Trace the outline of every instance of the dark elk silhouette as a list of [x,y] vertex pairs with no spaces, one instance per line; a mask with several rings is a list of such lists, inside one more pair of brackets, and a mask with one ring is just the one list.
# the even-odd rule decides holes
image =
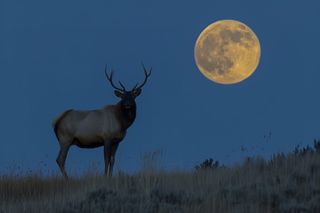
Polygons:
[[152,67],[148,72],[142,63],[144,71],[145,78],[142,84],[137,83],[129,92],[119,80],[120,88],[115,85],[113,81],[113,69],[108,75],[106,67],[105,72],[107,79],[115,90],[115,95],[121,99],[116,105],[108,105],[100,109],[84,111],[75,110],[71,109],[64,112],[56,118],[53,124],[54,131],[60,144],[60,151],[56,160],[57,163],[61,171],[65,178],[68,178],[65,168],[65,163],[70,146],[75,145],[81,148],[94,148],[104,146],[105,174],[112,177],[113,164],[114,166],[116,151],[120,142],[124,139],[127,130],[133,123],[136,117],[136,105],[135,98],[141,94],[142,88],[146,83],[151,73]]

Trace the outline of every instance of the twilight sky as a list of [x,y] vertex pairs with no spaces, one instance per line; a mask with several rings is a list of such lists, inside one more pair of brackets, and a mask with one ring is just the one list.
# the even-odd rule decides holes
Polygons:
[[[144,78],[140,63],[142,59],[147,68],[153,66],[153,72],[137,101],[138,109],[137,118],[117,152],[115,169],[133,173],[140,168],[142,155],[154,151],[161,151],[161,166],[167,169],[191,169],[206,158],[213,158],[224,164],[239,162],[246,156],[260,155],[267,158],[278,152],[289,152],[298,144],[305,145],[313,143],[313,139],[320,138],[320,82],[319,37],[320,3],[314,0],[306,1],[291,0],[249,1],[228,0],[180,1],[128,1],[108,0],[86,1],[0,0],[0,66],[1,128],[0,173],[18,165],[24,170],[44,168],[57,171],[55,160],[59,147],[51,126],[53,118],[66,109],[95,109],[118,101],[110,85],[105,81],[104,68],[106,63],[115,69],[115,80],[121,80],[128,88]],[[236,19],[248,25],[258,36],[261,46],[261,60],[257,71],[247,80],[235,85],[218,85],[206,79],[197,69],[194,60],[194,44],[200,32],[208,25],[220,19]],[[97,163],[99,171],[103,172],[103,149],[82,149],[72,146],[67,161],[67,171],[80,172]]]

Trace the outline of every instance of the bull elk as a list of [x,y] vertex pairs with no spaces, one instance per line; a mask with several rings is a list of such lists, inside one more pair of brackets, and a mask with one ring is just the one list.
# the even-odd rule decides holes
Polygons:
[[136,105],[135,98],[141,94],[142,88],[146,83],[151,73],[152,67],[148,72],[142,63],[145,77],[142,84],[137,83],[132,90],[127,91],[123,84],[119,81],[120,88],[113,83],[113,70],[108,74],[106,66],[105,71],[106,78],[114,89],[114,94],[121,99],[116,105],[108,105],[100,109],[84,111],[75,110],[71,109],[64,112],[56,118],[53,124],[54,131],[60,145],[60,150],[56,161],[61,171],[65,178],[68,178],[65,168],[65,163],[69,149],[73,144],[81,148],[94,148],[104,146],[105,175],[112,176],[113,164],[114,166],[116,151],[120,142],[124,139],[127,130],[133,123],[136,117]]

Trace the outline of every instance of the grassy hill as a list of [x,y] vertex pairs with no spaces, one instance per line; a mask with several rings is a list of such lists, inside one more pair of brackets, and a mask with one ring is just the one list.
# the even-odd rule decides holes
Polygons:
[[267,161],[259,158],[248,158],[240,165],[226,167],[207,161],[197,167],[194,171],[186,172],[158,172],[144,171],[135,175],[128,175],[120,173],[111,178],[91,175],[66,181],[59,177],[43,177],[35,175],[23,176],[0,176],[0,212],[85,212],[194,212],[221,212],[225,213],[232,212],[240,213],[287,212],[320,212],[320,143],[315,140],[314,147],[297,148],[291,153],[287,154],[279,153]]

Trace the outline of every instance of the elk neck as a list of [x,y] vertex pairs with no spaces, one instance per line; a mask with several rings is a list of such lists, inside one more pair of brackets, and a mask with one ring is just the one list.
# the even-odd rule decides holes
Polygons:
[[119,119],[121,123],[122,129],[125,130],[131,126],[134,121],[136,117],[136,105],[135,101],[131,108],[127,109],[121,101],[117,104],[119,111]]

